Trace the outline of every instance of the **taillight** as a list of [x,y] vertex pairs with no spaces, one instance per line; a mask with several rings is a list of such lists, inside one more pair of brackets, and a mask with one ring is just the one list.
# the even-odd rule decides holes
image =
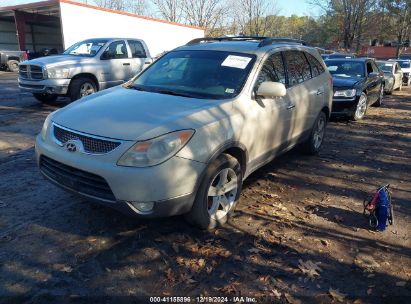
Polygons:
[[27,60],[28,59],[28,55],[27,52],[24,52],[23,54],[24,60]]

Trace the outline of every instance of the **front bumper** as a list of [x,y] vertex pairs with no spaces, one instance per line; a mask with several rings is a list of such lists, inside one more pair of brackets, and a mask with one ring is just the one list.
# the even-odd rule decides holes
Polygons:
[[[151,217],[159,217],[176,215],[188,212],[191,208],[194,201],[197,185],[205,168],[206,164],[174,156],[169,160],[160,165],[144,168],[121,167],[116,165],[117,160],[128,148],[132,146],[133,142],[125,142],[112,152],[102,155],[91,155],[78,152],[70,152],[65,148],[48,139],[44,142],[40,135],[36,139],[36,160],[43,174],[55,184],[68,191],[118,210],[128,215]],[[105,180],[113,195],[113,199],[103,199],[100,195],[84,191],[84,184],[79,185],[75,175],[69,176],[69,182],[64,182],[64,180],[50,174],[39,165],[42,156],[74,169],[91,175],[95,175]],[[132,206],[130,202],[154,202],[153,210],[146,212],[141,212]]]
[[18,79],[19,87],[22,91],[34,93],[50,94],[65,95],[67,94],[70,82],[70,79],[48,79],[36,81],[37,80],[31,80],[20,77]]
[[359,96],[355,96],[357,97],[344,99],[342,98],[334,98],[333,101],[332,109],[331,114],[333,116],[351,116],[355,113],[357,105],[359,100]]

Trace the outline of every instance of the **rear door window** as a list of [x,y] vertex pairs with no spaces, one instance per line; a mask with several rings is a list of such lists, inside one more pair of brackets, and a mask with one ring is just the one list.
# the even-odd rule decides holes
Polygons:
[[309,64],[305,56],[304,56],[303,52],[299,51],[286,51],[285,54],[287,67],[288,77],[289,86],[291,87],[299,84],[311,78],[311,69]]
[[325,70],[321,64],[314,56],[310,54],[305,52],[306,57],[310,65],[311,69],[311,73],[313,78],[322,74]]
[[128,53],[125,41],[121,40],[123,41],[117,41],[113,42],[108,46],[103,55],[104,59],[121,59],[128,58]]
[[133,58],[145,58],[146,56],[145,50],[141,42],[136,40],[128,40],[128,42],[132,55]]

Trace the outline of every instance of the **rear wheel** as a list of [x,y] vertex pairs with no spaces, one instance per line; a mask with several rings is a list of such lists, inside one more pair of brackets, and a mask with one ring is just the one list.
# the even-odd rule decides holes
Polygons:
[[363,119],[367,110],[367,95],[363,92],[361,95],[357,104],[356,110],[352,118],[353,120],[357,121]]
[[236,158],[226,154],[222,154],[208,166],[204,177],[197,192],[196,198],[190,212],[185,216],[188,222],[202,229],[212,229],[219,225],[225,224],[228,218],[234,210],[240,195],[242,184],[242,174],[241,167]]
[[92,79],[84,77],[73,79],[70,85],[69,94],[71,101],[74,101],[81,98],[85,96],[91,95],[97,91],[97,89],[96,85]]
[[51,103],[56,101],[58,96],[54,94],[33,93],[34,98],[43,103]]
[[302,147],[305,153],[312,155],[314,155],[318,153],[322,145],[325,133],[325,128],[327,123],[327,119],[325,114],[324,112],[320,112],[313,126],[309,137],[302,145]]
[[7,66],[9,71],[14,72],[18,72],[19,68],[19,61],[15,60],[10,60],[8,61],[7,62]]

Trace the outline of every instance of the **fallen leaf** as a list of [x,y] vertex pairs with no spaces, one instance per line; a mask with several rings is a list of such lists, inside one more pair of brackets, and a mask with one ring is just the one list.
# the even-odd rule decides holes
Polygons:
[[201,268],[205,266],[205,260],[203,259],[199,259],[198,262],[199,267],[201,267]]
[[357,299],[352,303],[355,304],[362,304],[362,303],[361,299]]
[[110,273],[111,271],[111,269],[107,267],[106,266],[105,270]]
[[343,222],[344,218],[340,216],[336,215],[335,214],[334,219],[338,222]]
[[316,277],[320,276],[319,272],[323,271],[322,270],[318,265],[322,263],[320,262],[313,263],[311,260],[304,262],[300,259],[299,262],[298,268],[302,271],[302,273],[307,275],[307,278],[312,280],[313,281]]
[[292,296],[288,294],[284,294],[285,297],[288,303],[293,304],[301,304],[301,301],[292,297]]
[[404,281],[398,281],[397,283],[396,281],[396,286],[400,287],[404,287],[406,284],[406,282]]
[[338,290],[335,290],[331,288],[329,288],[329,293],[333,299],[338,301],[339,302],[343,302],[346,296],[347,295],[342,293]]
[[373,291],[373,289],[372,288],[368,288],[367,291],[367,295],[371,295]]
[[325,240],[321,240],[321,244],[325,246],[328,246],[329,245],[329,241]]
[[279,300],[281,297],[281,293],[279,292],[275,289],[274,289],[272,290],[271,290],[274,296],[278,298]]

